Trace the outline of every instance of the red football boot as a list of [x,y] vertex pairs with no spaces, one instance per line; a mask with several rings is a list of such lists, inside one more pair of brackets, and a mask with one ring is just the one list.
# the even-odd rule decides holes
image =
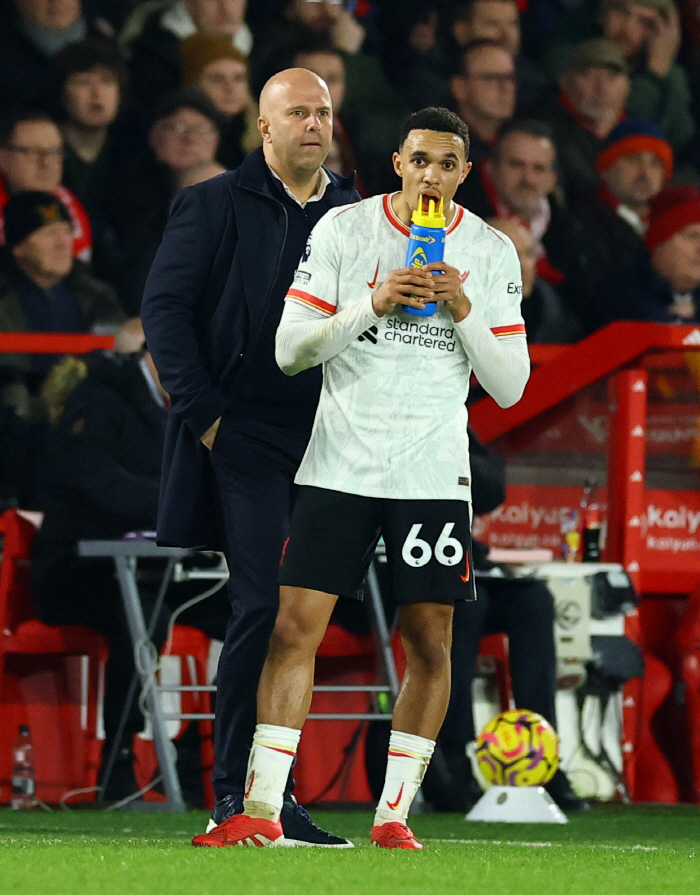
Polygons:
[[224,821],[209,832],[195,836],[192,841],[193,846],[210,847],[243,846],[268,847],[273,847],[285,844],[281,823],[253,817],[243,814],[236,814]]
[[372,828],[370,840],[371,845],[382,848],[395,849],[422,850],[423,846],[415,837],[409,827],[404,824],[397,822],[387,822],[380,825],[377,825]]

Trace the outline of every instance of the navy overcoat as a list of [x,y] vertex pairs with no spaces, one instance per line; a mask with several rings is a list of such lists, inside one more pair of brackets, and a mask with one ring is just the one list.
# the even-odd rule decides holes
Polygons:
[[[217,524],[216,492],[206,447],[198,439],[231,404],[248,359],[252,357],[273,292],[280,290],[282,298],[290,284],[275,281],[289,227],[289,216],[260,148],[247,157],[239,168],[183,190],[174,200],[162,241],[146,281],[141,312],[148,345],[163,385],[172,398],[166,430],[158,520],[158,543],[175,546],[223,548]],[[314,204],[314,217],[333,207],[356,201],[359,197],[353,188],[353,177],[343,178],[329,171],[330,182],[322,199]]]

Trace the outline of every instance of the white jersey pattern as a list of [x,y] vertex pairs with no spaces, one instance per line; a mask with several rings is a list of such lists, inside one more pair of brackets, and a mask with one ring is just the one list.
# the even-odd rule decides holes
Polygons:
[[373,311],[371,293],[391,271],[405,266],[408,229],[394,214],[390,196],[378,196],[328,212],[315,227],[288,294],[277,337],[277,362],[289,374],[323,361],[323,387],[311,438],[295,482],[364,496],[401,499],[471,499],[466,402],[473,367],[482,384],[503,407],[518,401],[529,374],[525,329],[520,310],[522,288],[518,257],[509,239],[460,206],[446,236],[444,261],[459,270],[473,310],[457,325],[441,303],[434,317],[412,316],[399,308],[380,319]]

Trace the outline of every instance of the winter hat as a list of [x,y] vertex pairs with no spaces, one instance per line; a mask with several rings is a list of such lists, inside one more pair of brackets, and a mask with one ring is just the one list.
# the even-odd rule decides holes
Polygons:
[[565,60],[564,72],[583,72],[593,68],[608,68],[621,73],[628,73],[628,64],[620,48],[614,42],[601,38],[592,38],[574,47]]
[[663,164],[665,173],[665,183],[669,180],[673,171],[673,151],[662,130],[654,124],[638,117],[631,116],[626,118],[613,128],[605,142],[598,157],[596,165],[598,173],[605,171],[621,157],[643,152],[650,152],[656,155]]
[[192,35],[180,43],[180,53],[183,71],[183,85],[190,85],[196,82],[204,68],[211,63],[223,59],[232,59],[247,65],[248,64],[246,56],[233,46],[230,39],[219,35],[213,35],[200,32]]
[[689,225],[700,224],[700,190],[691,186],[679,185],[668,187],[651,200],[649,226],[645,241],[646,248],[651,252]]
[[41,191],[23,191],[13,195],[3,209],[6,247],[11,249],[42,227],[58,222],[73,223],[68,210],[60,200],[50,193]]

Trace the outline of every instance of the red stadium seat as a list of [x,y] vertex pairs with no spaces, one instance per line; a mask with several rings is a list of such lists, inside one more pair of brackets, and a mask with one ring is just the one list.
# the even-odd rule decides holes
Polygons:
[[0,534],[2,538],[2,558],[0,562],[0,713],[3,718],[0,735],[0,784],[5,802],[9,797],[10,746],[19,724],[30,724],[35,747],[35,767],[38,797],[45,801],[56,802],[66,791],[94,785],[99,757],[99,744],[97,740],[98,700],[101,669],[108,655],[108,647],[102,637],[79,626],[47,626],[37,619],[30,597],[30,548],[37,529],[31,514],[9,509],[0,516]]

